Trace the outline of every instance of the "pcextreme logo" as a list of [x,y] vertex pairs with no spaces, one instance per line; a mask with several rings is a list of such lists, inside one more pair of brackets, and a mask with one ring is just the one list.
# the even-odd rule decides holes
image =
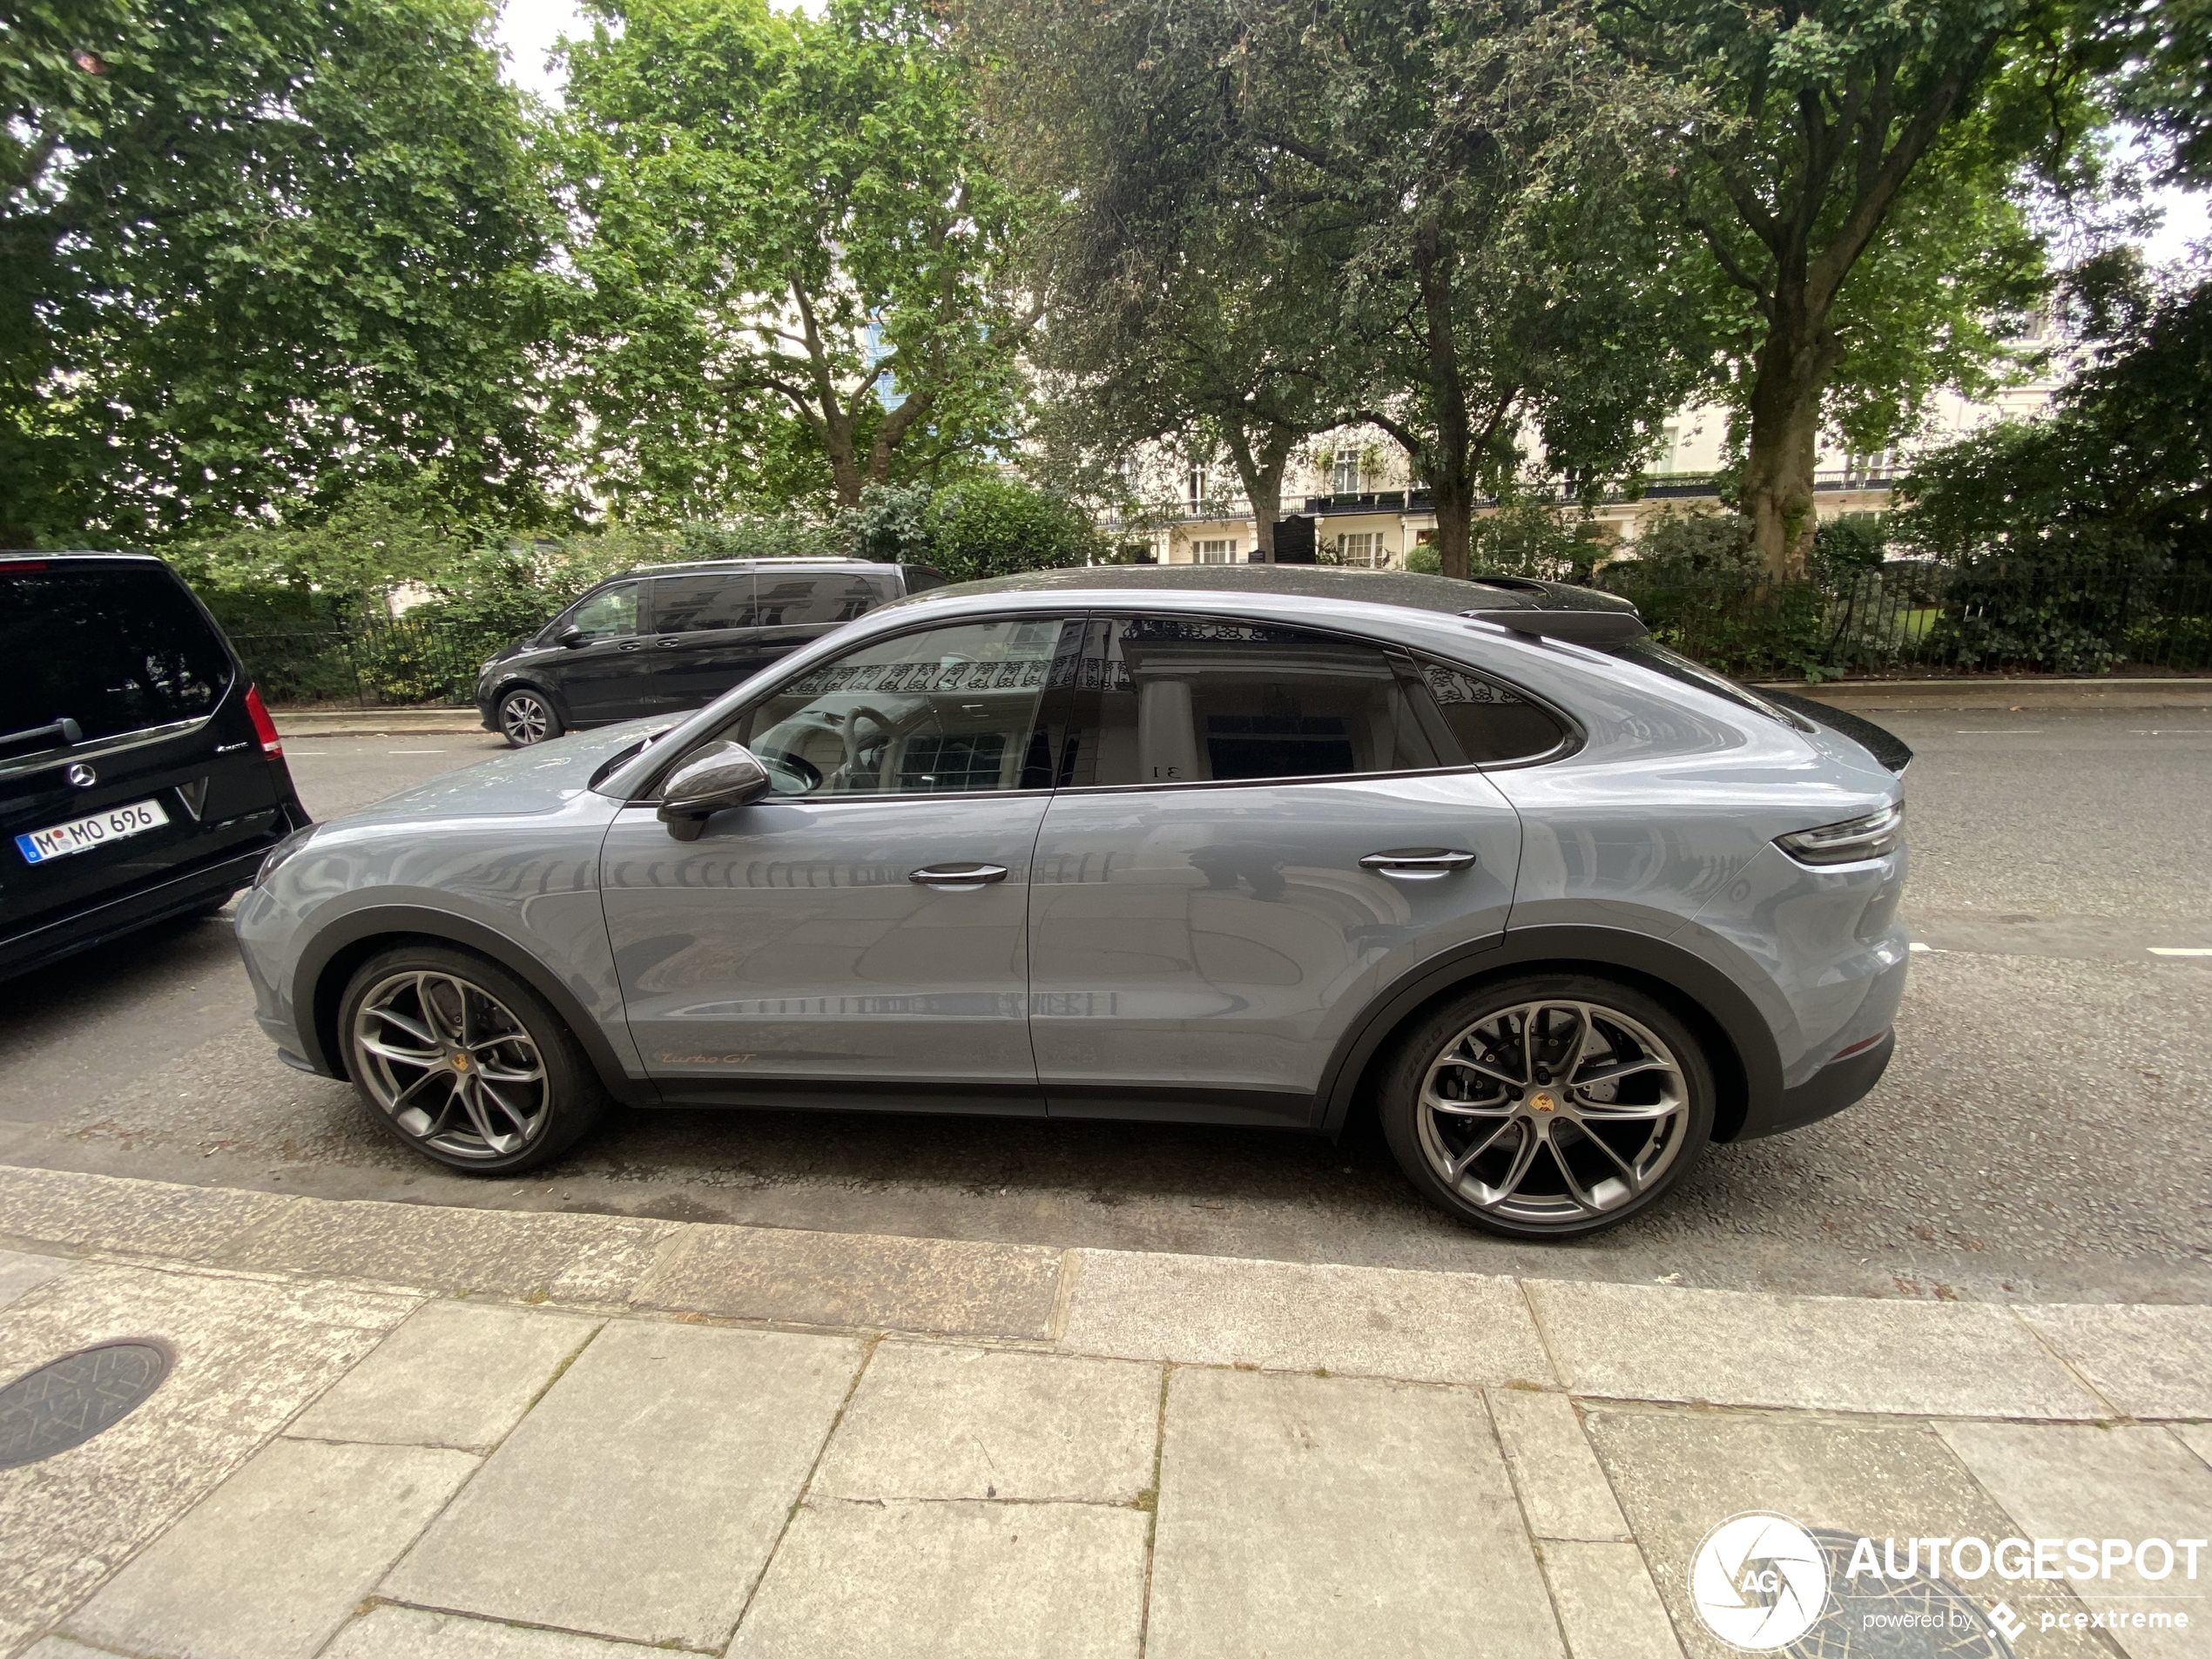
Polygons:
[[1828,1573],[1820,1545],[1805,1528],[1784,1516],[1764,1512],[1748,1512],[1726,1519],[1707,1534],[1692,1560],[1689,1586],[1692,1600],[1703,1622],[1716,1636],[1735,1647],[1755,1652],[1777,1651],[1804,1635],[1822,1615],[1829,1599]]

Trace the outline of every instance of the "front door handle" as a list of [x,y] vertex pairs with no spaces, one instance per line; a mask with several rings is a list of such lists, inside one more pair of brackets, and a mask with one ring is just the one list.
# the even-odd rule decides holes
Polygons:
[[968,890],[1004,880],[1010,873],[1006,867],[982,863],[969,862],[928,867],[910,872],[909,882],[950,890]]
[[1359,860],[1361,867],[1399,880],[1434,880],[1476,863],[1476,854],[1465,850],[1427,847],[1393,849],[1371,853]]
[[645,641],[636,639],[624,640],[620,648],[624,652],[635,651],[644,648]]

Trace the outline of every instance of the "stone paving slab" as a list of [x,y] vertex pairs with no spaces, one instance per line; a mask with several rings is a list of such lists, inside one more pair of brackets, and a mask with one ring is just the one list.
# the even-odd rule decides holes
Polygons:
[[1062,1252],[1036,1246],[738,1227],[694,1227],[632,1298],[640,1305],[757,1320],[972,1336],[1042,1339],[1049,1335]]
[[2109,1409],[2081,1389],[2009,1308],[1988,1305],[1907,1302],[1534,1280],[1526,1284],[1570,1393],[1590,1397],[1922,1415],[2089,1420],[2109,1415]]
[[[2212,1539],[2212,1480],[2197,1457],[2164,1428],[1965,1422],[1940,1425],[1941,1436],[1984,1489],[2000,1503],[2027,1537],[2128,1541]],[[2107,1636],[2133,1659],[2184,1659],[2205,1654],[2212,1641],[2212,1551],[2200,1550],[2195,1581],[2188,1580],[2185,1561],[2169,1554],[2149,1558],[2156,1578],[2140,1572],[2133,1561],[2108,1565],[2099,1556],[2099,1577],[2074,1584],[2074,1595],[2093,1611],[2107,1615]],[[2188,1628],[2134,1628],[2134,1614],[2187,1613]]]
[[214,1263],[260,1227],[307,1200],[256,1192],[0,1165],[0,1236],[80,1249]]
[[600,1327],[598,1320],[499,1305],[437,1300],[420,1307],[367,1359],[293,1423],[287,1433],[300,1438],[442,1447],[487,1453],[512,1429],[561,1368]]
[[129,1565],[65,1622],[70,1635],[152,1659],[310,1659],[478,1465],[475,1456],[442,1449],[280,1440],[267,1447]]
[[1634,1543],[1553,1541],[1540,1545],[1542,1568],[1573,1659],[1682,1659],[1682,1649],[1640,1550]]
[[1172,1372],[1168,1391],[1146,1659],[1262,1659],[1262,1656],[1326,1655],[1334,1659],[1544,1659],[1562,1654],[1557,1625],[1479,1391],[1363,1379],[1190,1369]]
[[347,1624],[322,1652],[319,1659],[644,1659],[666,1650],[536,1628],[505,1624],[383,1603]]
[[812,1498],[801,1506],[730,1649],[731,1655],[779,1659],[1136,1659],[1143,1624],[1147,1516],[1136,1509],[1065,1503],[858,1502]]
[[1630,1535],[1602,1466],[1590,1449],[1572,1402],[1564,1395],[1513,1389],[1490,1389],[1487,1397],[1497,1435],[1532,1535],[1537,1539],[1597,1541],[1627,1541]]
[[818,1494],[872,1500],[985,1499],[1130,1504],[1153,1484],[1162,1379],[1160,1367],[1130,1362],[887,1341],[877,1346],[822,1461],[812,1489]]
[[2126,1414],[2141,1419],[2212,1419],[2212,1309],[2201,1306],[2064,1305],[2023,1308],[2020,1315],[2101,1394]]
[[5,1540],[6,1571],[0,1571],[0,1654],[44,1630],[248,1458],[260,1444],[366,1354],[415,1306],[415,1299],[300,1282],[284,1283],[127,1266],[84,1264],[0,1314],[0,1379],[11,1379],[57,1358],[105,1341],[149,1339],[166,1344],[177,1356],[170,1375],[146,1401],[89,1442],[0,1475],[0,1540]]
[[621,1302],[651,1266],[661,1246],[682,1230],[678,1224],[616,1217],[522,1212],[374,1202],[300,1199],[257,1232],[212,1258],[230,1265],[422,1287],[452,1293],[498,1295],[588,1303]]
[[69,1271],[73,1264],[65,1258],[26,1254],[0,1250],[0,1309],[12,1304],[38,1287]]
[[1194,1364],[1224,1364],[1460,1383],[1549,1382],[1553,1376],[1515,1280],[1467,1274],[1305,1264],[1166,1254],[1080,1250],[1061,1348],[1075,1352]]
[[847,1339],[708,1328],[663,1322],[617,1321],[603,1330],[382,1584],[382,1595],[399,1602],[645,1642],[718,1648],[725,1641],[779,1534],[864,1357],[860,1343]]
[[[1621,1406],[1594,1409],[1584,1416],[1585,1427],[1610,1478],[1689,1659],[1735,1659],[1739,1652],[1712,1637],[1688,1601],[1690,1558],[1708,1532],[1723,1519],[1750,1510],[1780,1514],[1804,1527],[1904,1541],[1909,1537],[2003,1539],[2018,1527],[1952,1453],[1933,1424],[1910,1420],[1816,1420],[1752,1413],[1688,1411]],[[2006,1582],[1963,1585],[1985,1609],[2000,1595],[2033,1625],[2043,1612],[2079,1608],[2064,1581]],[[2087,1632],[2040,1632],[2026,1659],[2110,1659],[2110,1652]]]

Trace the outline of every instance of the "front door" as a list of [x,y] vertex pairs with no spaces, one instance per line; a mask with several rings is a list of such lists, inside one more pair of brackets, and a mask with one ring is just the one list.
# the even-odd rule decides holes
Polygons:
[[[604,845],[604,910],[632,1030],[648,1068],[671,1092],[773,1098],[813,1086],[880,1088],[886,1104],[1042,1112],[1025,1015],[1028,903],[1033,851],[1052,781],[1039,711],[1064,631],[1057,619],[964,622],[885,637],[815,668],[754,702],[720,736],[746,743],[770,770],[777,792],[755,805],[715,815],[696,841],[677,841],[645,805],[623,811]],[[1069,663],[1080,628],[1067,627]]]
[[583,601],[566,621],[583,637],[550,661],[546,671],[571,725],[588,725],[628,719],[652,712],[650,651],[644,629],[650,618],[644,601],[645,583],[632,581],[610,585]]
[[1517,816],[1487,778],[1467,767],[1414,667],[1379,645],[1301,631],[1183,616],[1130,616],[1091,622],[1060,779],[1037,845],[1031,927],[1032,1040],[1053,1116],[1203,1116],[1220,1121],[1307,1123],[1325,1065],[1352,1019],[1399,974],[1442,950],[1502,934],[1521,845]]

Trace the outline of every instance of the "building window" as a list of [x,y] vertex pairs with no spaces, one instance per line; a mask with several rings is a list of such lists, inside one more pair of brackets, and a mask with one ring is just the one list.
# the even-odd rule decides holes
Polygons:
[[1349,447],[1337,448],[1333,461],[1333,490],[1338,495],[1355,495],[1360,492],[1359,457],[1357,449]]
[[1227,564],[1237,561],[1237,542],[1233,539],[1206,539],[1196,543],[1196,562],[1202,564]]
[[1662,427],[1662,445],[1656,470],[1662,475],[1682,471],[1682,433],[1678,423],[1669,421]]
[[1392,556],[1385,544],[1383,533],[1377,531],[1340,533],[1337,541],[1338,562],[1344,565],[1373,569],[1389,568]]
[[1207,498],[1207,473],[1204,464],[1194,464],[1190,467],[1187,478],[1187,496],[1190,505],[1194,510],[1201,507]]

